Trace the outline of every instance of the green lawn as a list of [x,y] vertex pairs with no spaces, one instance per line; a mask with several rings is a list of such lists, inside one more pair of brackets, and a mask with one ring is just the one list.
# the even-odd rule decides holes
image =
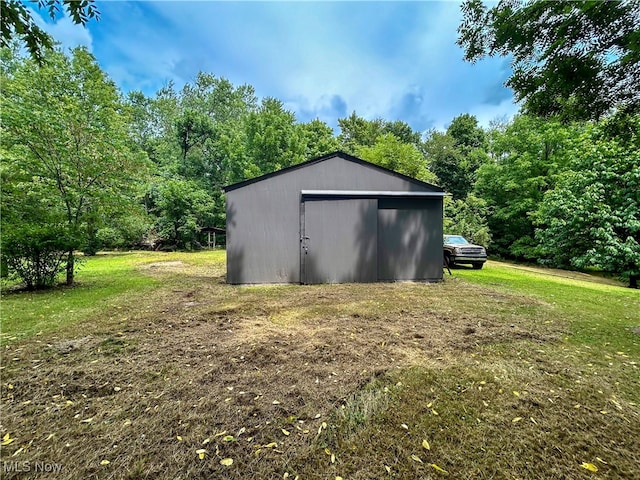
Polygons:
[[479,271],[463,269],[454,270],[456,276],[472,283],[506,291],[515,292],[537,298],[555,306],[567,320],[571,328],[570,340],[575,343],[595,347],[608,347],[612,350],[623,350],[640,357],[640,336],[631,334],[630,329],[640,326],[640,290],[632,290],[591,276],[590,281],[576,279],[574,274],[567,272],[567,277],[559,276],[557,270],[539,269],[524,269],[520,266],[507,263],[489,262],[488,267]]
[[1,306],[2,314],[1,343],[68,327],[108,309],[129,307],[129,303],[158,286],[158,278],[146,274],[140,267],[156,262],[188,260],[189,264],[198,265],[208,262],[219,262],[225,253],[219,250],[199,253],[162,253],[152,252],[104,253],[91,257],[84,258],[76,275],[77,283],[73,288],[62,287],[47,291],[23,292],[4,294]]

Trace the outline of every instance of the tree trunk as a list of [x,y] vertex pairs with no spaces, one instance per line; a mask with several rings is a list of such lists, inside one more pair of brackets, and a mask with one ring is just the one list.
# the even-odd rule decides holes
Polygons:
[[74,254],[73,250],[69,250],[66,265],[66,285],[70,286],[73,285],[74,279]]
[[632,288],[637,289],[638,287],[638,279],[639,277],[640,276],[631,274],[629,278],[629,287]]

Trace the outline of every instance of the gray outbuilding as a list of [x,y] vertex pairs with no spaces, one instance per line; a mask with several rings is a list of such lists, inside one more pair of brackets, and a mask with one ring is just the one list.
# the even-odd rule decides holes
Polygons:
[[443,198],[445,194],[441,188],[386,169],[341,152],[336,152],[284,169],[226,187],[227,282],[233,284],[290,283],[329,283],[395,281],[437,281],[442,279]]

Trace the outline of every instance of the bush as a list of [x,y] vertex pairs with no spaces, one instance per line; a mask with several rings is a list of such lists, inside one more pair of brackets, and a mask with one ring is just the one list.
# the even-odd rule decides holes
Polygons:
[[46,288],[53,286],[59,273],[64,272],[69,244],[64,231],[59,228],[26,226],[8,231],[3,231],[2,246],[2,256],[8,267],[9,274],[17,277],[29,290]]

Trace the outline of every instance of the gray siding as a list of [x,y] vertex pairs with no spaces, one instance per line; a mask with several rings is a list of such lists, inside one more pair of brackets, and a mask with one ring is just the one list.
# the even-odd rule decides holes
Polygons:
[[[438,190],[398,177],[376,168],[346,160],[337,156],[255,182],[227,192],[227,281],[234,284],[249,283],[299,283],[305,280],[301,276],[301,254],[302,190],[423,191]],[[342,216],[331,217],[316,211],[319,215],[317,222],[312,228],[317,228],[327,235],[332,228],[336,229],[332,242],[337,242],[338,236],[348,234],[354,220],[347,212]],[[341,253],[342,261],[349,254],[355,254],[357,268],[365,268],[362,259],[371,256],[370,252],[358,251],[358,244],[351,244]],[[442,216],[424,221],[439,234],[440,259],[438,264],[441,269]],[[363,232],[377,228],[377,210],[371,209],[372,213],[367,217],[374,225],[362,225]],[[441,209],[442,199],[432,199]],[[366,203],[361,201],[353,204],[360,208]],[[344,281],[342,274],[335,277],[337,281]],[[377,264],[377,252],[372,261]],[[371,208],[372,203],[368,202],[366,208]],[[364,277],[370,278],[367,272]]]

